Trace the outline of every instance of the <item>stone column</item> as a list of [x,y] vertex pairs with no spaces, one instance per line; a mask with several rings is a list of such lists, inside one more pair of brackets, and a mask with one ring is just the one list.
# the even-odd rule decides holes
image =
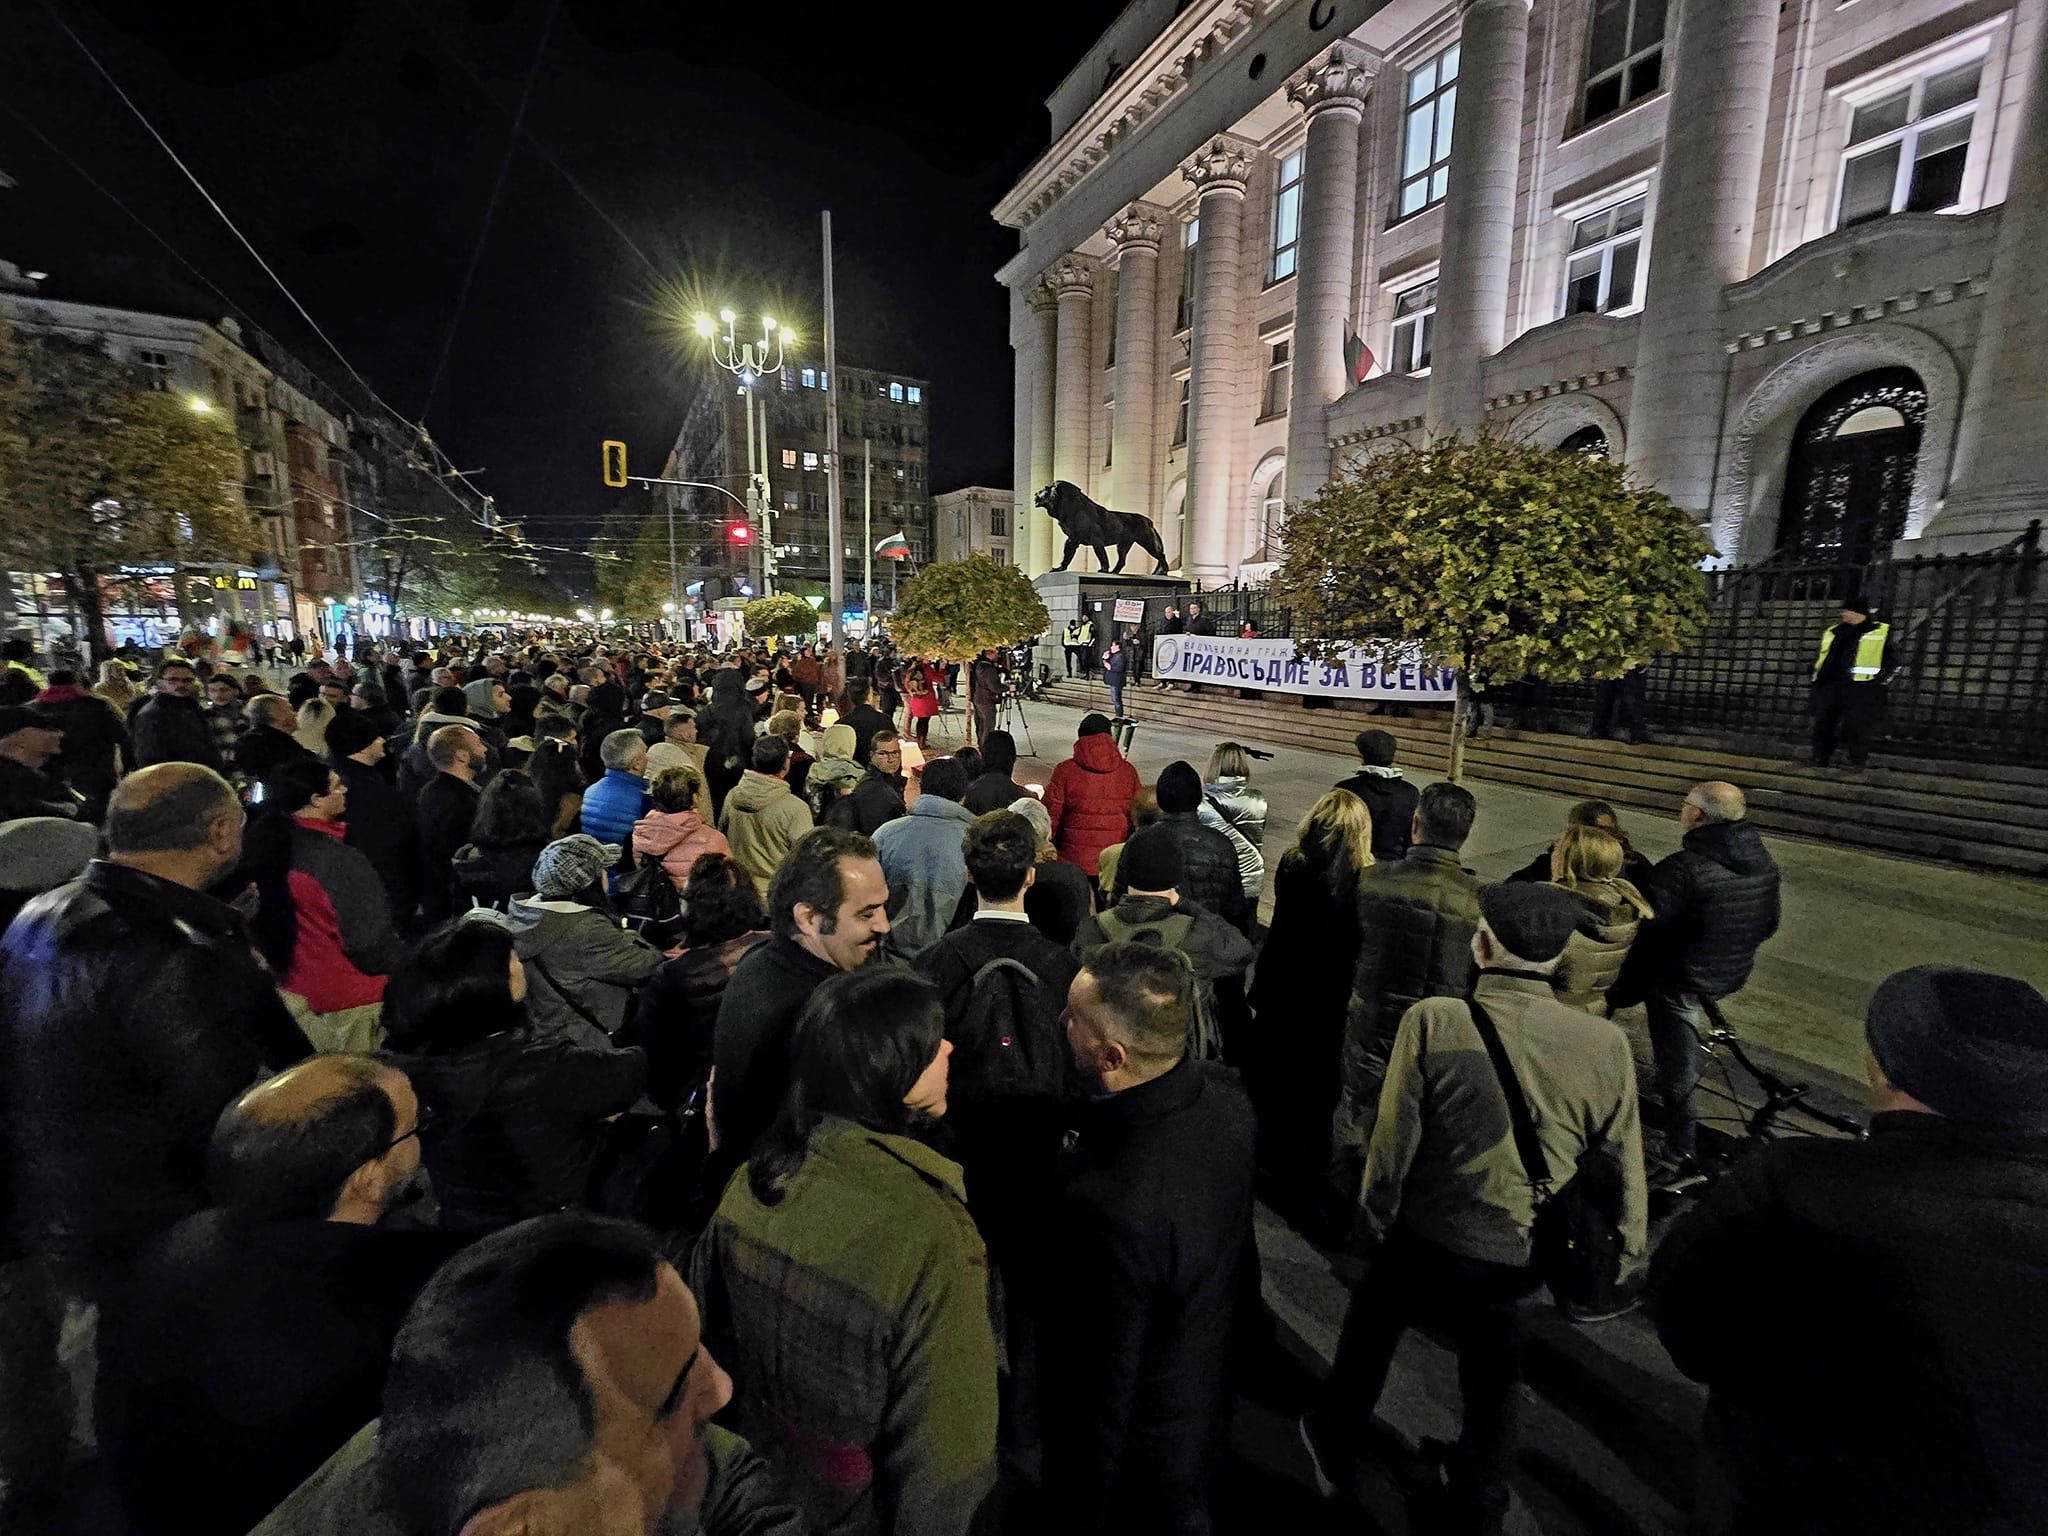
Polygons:
[[1104,227],[1115,251],[1118,276],[1116,307],[1115,415],[1112,445],[1112,507],[1158,519],[1155,478],[1157,391],[1159,352],[1158,317],[1158,269],[1162,235],[1169,218],[1165,210],[1143,203],[1132,203]]
[[2048,152],[2040,135],[2048,134],[2048,21],[2037,24],[2028,75],[2026,104],[1979,323],[1978,340],[1963,399],[1951,481],[1945,505],[1920,534],[1939,543],[1915,552],[1959,553],[1996,544],[2023,532],[2048,504],[2048,466],[2039,447],[2043,422],[2048,419]]
[[1627,437],[1627,463],[1639,476],[1703,519],[1711,502],[1727,375],[1723,336],[1726,287],[1749,276],[1779,11],[1778,0],[1685,0],[1675,11],[1675,55],[1667,48],[1666,78],[1671,81],[1668,131],[1661,158]]
[[1183,167],[1183,174],[1197,190],[1199,221],[1191,347],[1191,387],[1188,453],[1187,531],[1182,551],[1181,574],[1218,582],[1228,575],[1228,525],[1235,475],[1233,446],[1239,417],[1248,413],[1248,402],[1242,393],[1239,313],[1245,192],[1256,147],[1231,135],[1217,135]]
[[1361,121],[1368,89],[1380,63],[1378,55],[1342,40],[1289,81],[1286,94],[1308,113],[1297,264],[1286,467],[1287,495],[1294,500],[1314,495],[1330,479],[1331,463],[1326,408],[1344,394],[1348,382],[1343,357],[1344,327],[1352,312]]
[[1031,576],[1041,574],[1050,568],[1047,551],[1051,544],[1050,517],[1033,502],[1037,492],[1054,481],[1054,441],[1056,391],[1057,325],[1056,299],[1050,287],[1042,281],[1033,285],[1026,297],[1032,311],[1036,363],[1032,378],[1030,425],[1030,485],[1019,492],[1014,545],[1016,559]]
[[[1093,289],[1099,268],[1094,260],[1080,255],[1065,255],[1046,274],[1057,303],[1053,479],[1068,481],[1086,492],[1089,486],[1091,425],[1098,389],[1090,352]],[[1047,570],[1057,563],[1064,548],[1064,537],[1043,513]],[[1083,568],[1078,556],[1074,568]]]
[[1478,433],[1485,413],[1484,365],[1504,345],[1531,0],[1461,0],[1463,23],[1453,151],[1443,215],[1437,313],[1425,421],[1429,437]]

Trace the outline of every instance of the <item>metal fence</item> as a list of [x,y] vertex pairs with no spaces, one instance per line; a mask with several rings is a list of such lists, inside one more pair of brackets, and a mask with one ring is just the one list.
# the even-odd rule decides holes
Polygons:
[[[1645,674],[1652,729],[1772,743],[1804,742],[1810,727],[1810,685],[1821,635],[1853,593],[1891,625],[1894,672],[1887,688],[1883,746],[1918,755],[2038,764],[2048,752],[2048,562],[2038,524],[2002,548],[1978,554],[1885,560],[1862,565],[1771,561],[1707,572],[1710,615],[1700,640],[1689,651],[1657,660]],[[1262,587],[1223,587],[1200,594],[1220,633],[1237,633],[1247,619],[1266,637],[1296,637],[1295,616]],[[1516,688],[1507,708],[1524,726],[1583,725],[1594,716],[1597,685],[1590,682]]]

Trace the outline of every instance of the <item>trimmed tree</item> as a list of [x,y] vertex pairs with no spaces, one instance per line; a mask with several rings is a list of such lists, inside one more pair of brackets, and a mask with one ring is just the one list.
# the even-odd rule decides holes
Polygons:
[[754,599],[746,604],[742,616],[746,633],[768,637],[814,636],[819,613],[803,598],[792,593],[776,593]]
[[1618,463],[1490,437],[1387,452],[1360,462],[1292,512],[1286,526],[1286,553],[1272,590],[1295,611],[1301,650],[1325,660],[1355,645],[1386,661],[1418,652],[1423,663],[1457,669],[1449,777],[1461,779],[1470,691],[1531,679],[1561,681],[1616,677],[1694,642],[1707,616],[1700,564],[1713,550],[1688,515],[1659,492],[1634,484]]
[[964,663],[985,648],[1013,645],[1042,633],[1049,623],[1049,613],[1027,575],[1013,565],[1000,564],[983,554],[973,554],[961,560],[928,565],[904,587],[888,627],[902,653]]

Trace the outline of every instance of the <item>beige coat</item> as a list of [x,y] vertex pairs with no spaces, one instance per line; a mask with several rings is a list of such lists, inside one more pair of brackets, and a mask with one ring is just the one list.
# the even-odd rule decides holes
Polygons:
[[795,843],[814,828],[810,808],[795,795],[786,781],[748,769],[727,798],[720,824],[735,861],[751,876],[764,903],[775,873]]

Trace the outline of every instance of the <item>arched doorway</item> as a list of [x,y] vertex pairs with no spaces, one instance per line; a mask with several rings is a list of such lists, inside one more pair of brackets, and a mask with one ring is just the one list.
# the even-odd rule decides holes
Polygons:
[[1909,368],[1884,368],[1859,375],[1830,390],[1809,408],[1794,431],[1777,540],[1778,550],[1794,559],[1860,565],[1885,556],[1906,530],[1928,400],[1921,378]]
[[1556,451],[1601,459],[1610,457],[1608,437],[1603,428],[1597,424],[1588,424],[1572,432],[1557,445]]

